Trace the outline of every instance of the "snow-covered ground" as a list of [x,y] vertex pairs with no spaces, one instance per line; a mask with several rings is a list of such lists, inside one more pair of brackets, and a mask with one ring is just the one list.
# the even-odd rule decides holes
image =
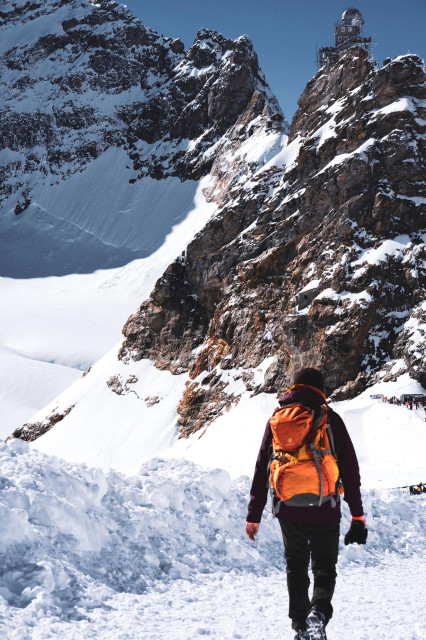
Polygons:
[[[292,638],[287,617],[287,599],[279,527],[267,510],[256,543],[251,543],[243,533],[250,481],[245,476],[232,479],[225,470],[206,468],[184,460],[151,459],[132,477],[71,464],[32,450],[21,440],[0,444],[1,482],[0,503],[0,551],[3,563],[0,578],[0,633],[7,640],[82,639],[98,638],[136,640],[192,640],[196,637],[257,639],[261,637]],[[410,497],[407,492],[369,490],[363,496],[369,529],[368,544],[364,547],[341,545],[334,617],[330,624],[330,638],[370,640],[374,638],[397,640],[419,640],[425,638],[426,611],[415,602],[426,587],[426,562],[423,551],[426,540],[426,494]],[[349,525],[348,510],[344,507],[342,534]],[[395,473],[396,484],[403,478]]]
[[[9,640],[85,639],[128,640],[192,640],[199,637],[257,640],[262,637],[292,638],[287,612],[285,573],[279,529],[267,508],[256,543],[251,543],[243,533],[252,471],[265,422],[277,401],[265,393],[251,398],[245,393],[239,404],[209,427],[204,434],[178,441],[176,423],[176,402],[186,378],[155,370],[152,364],[140,361],[140,383],[124,400],[131,419],[121,420],[123,397],[112,394],[106,385],[84,390],[84,401],[69,426],[61,422],[31,446],[18,440],[0,444],[0,637]],[[402,375],[397,383],[381,383],[354,400],[333,405],[345,419],[359,454],[369,532],[367,547],[341,546],[334,616],[329,626],[329,638],[347,639],[421,640],[426,636],[426,612],[413,603],[426,588],[425,533],[426,494],[410,497],[406,489],[387,489],[424,481],[426,432],[423,414],[370,398],[375,392],[390,396],[421,390],[417,383]],[[152,285],[161,263],[142,261],[113,272],[29,281],[0,280],[1,288],[13,303],[4,311],[1,322],[3,349],[10,349],[10,367],[3,380],[7,400],[24,404],[31,399],[25,376],[40,376],[45,365],[46,375],[34,382],[34,402],[40,402],[42,387],[62,369],[73,372],[97,357],[108,341],[119,338],[116,327],[121,321],[116,295],[130,306]],[[161,402],[148,407],[142,415],[136,394],[143,390],[147,397],[161,390]],[[116,360],[115,349],[93,366],[103,372],[110,359]],[[97,411],[99,415],[95,430],[85,430],[85,421]],[[349,515],[345,505],[342,532],[348,529]],[[171,241],[170,254],[176,250],[176,235]],[[246,425],[243,448],[240,425]],[[111,465],[127,472],[106,471]],[[49,297],[50,285],[56,293],[56,300]],[[26,317],[34,306],[34,317]],[[56,304],[61,292],[63,304]]]
[[[124,398],[96,385],[87,393],[73,422],[75,433],[64,421],[31,446],[18,440],[0,444],[0,638],[7,640],[87,639],[126,640],[193,640],[198,637],[256,640],[265,637],[291,638],[282,547],[277,524],[267,509],[254,545],[243,535],[251,474],[264,425],[277,400],[272,395],[243,396],[240,403],[206,430],[184,441],[177,438],[175,405],[186,377],[157,371],[148,362],[139,362],[141,382],[126,398],[126,413],[141,389],[148,397],[161,389],[161,401],[140,413],[141,402],[127,421],[119,421]],[[345,419],[359,455],[369,535],[367,547],[341,546],[334,616],[329,626],[329,637],[347,640],[423,640],[426,636],[426,612],[415,604],[426,588],[426,562],[423,552],[426,540],[426,494],[410,497],[406,489],[388,489],[424,480],[426,431],[423,414],[370,398],[371,394],[382,393],[388,397],[421,390],[417,383],[402,375],[397,383],[381,383],[353,400],[333,405]],[[61,378],[60,369],[76,374],[118,339],[123,319],[149,291],[165,259],[175,254],[184,231],[180,228],[170,236],[169,255],[137,262],[112,272],[25,281],[0,280],[0,288],[11,303],[1,317],[2,350],[11,358],[2,381],[8,412],[13,398],[19,412],[32,401],[41,402],[43,386]],[[95,432],[85,429],[85,411],[100,412]],[[93,366],[103,370],[117,352],[113,350]],[[343,506],[342,534],[349,528],[349,510]],[[242,447],[240,424],[248,425]],[[31,396],[27,380],[36,378]],[[102,393],[109,394],[104,414]],[[107,471],[110,465],[127,472]]]

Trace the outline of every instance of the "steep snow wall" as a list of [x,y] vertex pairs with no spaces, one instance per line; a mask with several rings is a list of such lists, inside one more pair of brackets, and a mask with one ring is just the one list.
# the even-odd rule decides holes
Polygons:
[[198,183],[194,181],[181,182],[177,177],[158,181],[148,177],[130,186],[123,150],[110,148],[99,159],[93,161],[86,170],[54,185],[35,184],[32,193],[32,200],[27,210],[20,216],[0,216],[0,233],[4,246],[1,252],[0,271],[4,277],[28,278],[75,273],[91,273],[99,268],[113,268],[150,255],[162,245],[173,226],[184,219],[192,207]]

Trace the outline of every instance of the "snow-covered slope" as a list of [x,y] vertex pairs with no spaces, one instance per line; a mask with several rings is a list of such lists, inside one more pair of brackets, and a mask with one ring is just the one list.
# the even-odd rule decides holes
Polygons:
[[[224,468],[233,475],[251,474],[266,422],[277,403],[275,394],[259,394],[253,397],[241,388],[242,380],[235,381],[239,373],[228,369],[230,394],[238,389],[242,396],[239,403],[209,426],[185,439],[179,438],[176,408],[188,382],[188,375],[173,375],[167,371],[159,371],[148,359],[127,365],[122,362],[115,364],[115,375],[108,379],[104,373],[110,371],[116,359],[115,348],[92,367],[90,374],[75,383],[48,407],[48,415],[54,416],[55,426],[34,442],[33,446],[39,450],[75,462],[116,469],[126,473],[135,473],[141,463],[154,456],[181,457],[200,463]],[[373,387],[354,400],[333,404],[346,422],[360,456],[361,470],[366,465],[365,482],[368,487],[393,487],[396,477],[402,474],[404,484],[418,482],[424,470],[424,448],[426,444],[426,432],[423,413],[417,415],[400,406],[386,405],[368,397],[376,392],[398,397],[403,393],[423,393],[422,387],[405,374],[396,383],[382,383]],[[410,451],[410,463],[404,458],[395,460],[395,443],[402,428],[405,432],[404,446]],[[40,431],[49,426],[45,408],[32,419],[36,423],[40,422]],[[262,376],[264,372],[260,369],[253,374]],[[98,385],[103,376],[107,381],[102,385]]]
[[[205,202],[202,191],[208,182],[208,178],[200,183],[185,219],[175,224],[160,248],[145,259],[137,260],[121,268],[87,274],[73,274],[68,276],[24,279],[0,278],[0,298],[5,301],[0,310],[1,367],[0,372],[0,437],[6,437],[54,397],[81,377],[82,373],[120,341],[122,325],[141,300],[147,297],[156,281],[170,262],[185,249],[188,242],[215,212],[215,204]],[[169,204],[163,203],[163,214],[167,212]],[[172,197],[170,208],[174,205]]]
[[0,217],[0,233],[2,240],[2,257],[0,267],[2,275],[17,278],[44,277],[74,273],[90,273],[100,268],[107,269],[127,264],[137,258],[148,256],[161,246],[174,224],[182,220],[191,209],[199,183],[194,181],[182,182],[176,178],[170,178],[160,181],[147,177],[133,185],[129,185],[129,176],[135,173],[126,169],[122,150],[110,149],[99,158],[93,161],[86,170],[54,185],[39,182],[33,186],[32,201],[24,214],[16,216],[5,211]]

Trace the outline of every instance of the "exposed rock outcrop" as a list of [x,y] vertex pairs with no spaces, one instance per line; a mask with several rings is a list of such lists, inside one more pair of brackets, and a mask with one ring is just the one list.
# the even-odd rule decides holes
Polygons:
[[[236,121],[257,94],[251,110],[260,116],[263,109],[281,113],[278,103],[268,87],[249,38],[245,35],[233,41],[214,31],[201,29],[187,53],[181,40],[164,37],[146,27],[127,8],[112,1],[101,2],[50,0],[45,3],[15,2],[2,16],[4,29],[9,33],[35,21],[43,25],[43,18],[56,15],[56,27],[46,20],[46,29],[56,29],[57,33],[46,33],[24,42],[17,37],[18,44],[4,51],[2,58],[2,94],[6,106],[1,115],[0,132],[4,146],[13,151],[34,149],[33,164],[60,175],[79,170],[112,145],[124,146],[141,174],[157,178],[175,174],[183,179],[198,178],[208,174],[215,155],[206,152]],[[4,175],[8,194],[18,188],[10,178],[26,168],[9,166]],[[35,100],[42,90],[43,98],[34,110]],[[145,143],[153,146],[148,153]]]
[[42,421],[35,423],[27,423],[14,431],[11,437],[18,438],[30,442],[34,441],[46,433],[59,422],[61,421],[69,414],[73,407],[72,406],[61,412],[55,412]]

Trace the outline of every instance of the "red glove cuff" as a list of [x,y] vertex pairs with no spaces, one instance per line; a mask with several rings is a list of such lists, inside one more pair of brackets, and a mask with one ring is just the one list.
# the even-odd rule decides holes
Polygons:
[[365,525],[366,521],[365,515],[362,515],[364,516],[356,517],[352,516],[352,521],[360,521],[364,522]]

